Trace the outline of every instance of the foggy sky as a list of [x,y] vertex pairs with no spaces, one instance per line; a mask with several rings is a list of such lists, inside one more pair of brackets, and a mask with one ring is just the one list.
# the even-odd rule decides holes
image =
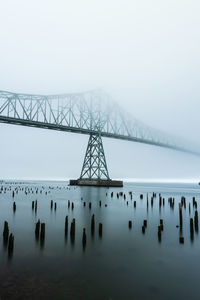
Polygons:
[[[8,0],[0,2],[0,90],[27,93],[54,94],[83,91],[101,87],[137,118],[154,127],[183,137],[199,144],[199,115],[200,103],[199,99],[200,41],[200,21],[199,16],[200,2],[196,0],[140,1],[136,0],[124,1],[112,0],[108,1],[76,0],[71,1],[31,0]],[[87,136],[10,125],[0,124],[0,134],[1,140],[0,151],[1,157],[0,178],[78,178],[80,171],[88,138]],[[104,138],[104,144],[110,176],[114,178],[199,178],[200,159],[190,155],[150,146]]]

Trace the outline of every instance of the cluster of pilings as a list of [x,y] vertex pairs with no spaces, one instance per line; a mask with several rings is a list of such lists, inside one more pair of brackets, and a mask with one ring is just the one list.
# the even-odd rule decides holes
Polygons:
[[[164,209],[165,203],[168,199],[168,204],[171,210],[173,210],[178,207],[178,217],[179,219],[177,227],[179,229],[179,240],[180,244],[184,244],[183,227],[186,224],[183,221],[183,217],[188,208],[190,218],[189,220],[190,236],[192,242],[195,237],[195,233],[197,234],[199,230],[198,223],[198,219],[197,202],[195,197],[192,198],[192,204],[187,205],[186,197],[182,196],[180,202],[180,203],[175,202],[175,198],[171,197],[167,198],[163,197],[161,193],[157,194],[154,192],[152,193],[147,193],[145,198],[145,194],[139,194],[139,199],[145,204],[146,200],[146,207],[148,212],[150,202],[152,208],[157,203],[159,210]],[[46,195],[50,192],[43,187],[39,188],[19,187],[12,189],[12,185],[8,187],[0,187],[0,193],[10,192],[12,196],[13,200],[15,200],[17,194],[23,191],[26,195],[31,194],[42,194]],[[126,206],[133,207],[136,211],[137,207],[137,196],[131,191],[125,193],[121,191],[116,193],[112,192],[110,194],[111,200],[116,196],[117,200],[121,198]],[[8,248],[8,252],[12,254],[14,247],[14,238],[13,234],[9,234],[8,224],[5,220],[3,235],[4,245]],[[39,219],[35,225],[35,239],[40,242],[41,247],[44,247],[45,235],[45,223],[40,223]],[[76,231],[76,221],[74,217],[70,224],[70,235],[71,243],[74,244]],[[160,219],[160,223],[157,227],[157,231],[158,241],[161,242],[163,237],[164,225],[163,219]],[[94,213],[91,217],[90,230],[92,239],[94,238],[96,225]],[[87,243],[87,238],[88,232],[84,226],[82,229],[82,245],[85,250]],[[144,219],[142,224],[140,225],[142,234],[146,235],[148,219]],[[65,217],[65,237],[67,237],[69,229],[68,216]],[[88,206],[89,210],[92,210],[94,204],[91,202],[86,202],[81,198],[84,207]],[[100,222],[97,227],[97,231],[100,239],[102,236],[103,226]],[[57,207],[57,203],[51,199],[50,204],[50,209],[56,211]],[[75,208],[74,202],[68,200],[67,205],[69,209],[74,210]],[[32,210],[37,212],[38,201],[32,201]],[[128,220],[128,228],[131,230],[133,226],[133,220]],[[13,201],[13,212],[15,213],[18,208],[15,201]],[[97,201],[99,207],[102,207],[102,200]],[[49,191],[54,188],[49,187]],[[56,188],[60,190],[62,188],[58,187]],[[105,203],[105,207],[107,207],[107,203]],[[168,226],[166,222],[164,226]],[[105,195],[108,196],[108,191]]]
[[[76,221],[74,217],[70,225],[70,237],[71,243],[73,246],[75,242],[76,226]],[[95,215],[93,214],[91,218],[91,222],[90,226],[91,230],[91,237],[94,238],[95,232]],[[86,230],[85,226],[82,231],[82,245],[84,250],[85,250],[87,242],[87,237]],[[69,223],[69,219],[67,215],[65,218],[65,238],[67,241],[68,233]],[[103,230],[103,225],[104,224],[100,223],[98,225],[98,232],[99,238],[102,238]]]
[[[194,217],[190,219],[190,236],[192,242],[194,239],[194,232],[198,233],[199,229],[198,222],[198,220],[197,201],[196,201],[195,197],[192,198],[192,202],[194,213]],[[185,211],[186,209],[186,197],[182,196],[181,199],[180,203],[178,205],[179,219],[179,223],[180,224],[175,227],[180,228],[179,235],[179,240],[180,244],[184,244],[183,229],[183,207]],[[162,233],[164,229],[163,219],[160,219],[160,223],[158,226],[158,241],[161,242],[162,240]],[[165,198],[159,192],[158,196],[158,200],[159,210],[163,207],[165,206]],[[174,210],[175,206],[175,198],[173,197],[169,197],[168,199],[168,203],[170,207],[170,209]],[[121,192],[117,192],[116,194],[117,200],[121,197],[125,200],[127,199],[127,195],[125,193]],[[157,195],[154,191],[150,198],[152,208],[157,198]],[[142,233],[145,234],[147,226],[147,220],[143,221],[142,229]],[[147,192],[146,199],[146,204],[147,210],[148,212],[149,202],[149,195]],[[132,229],[133,224],[132,220],[128,220],[128,229]],[[133,200],[133,192],[129,192],[130,200]],[[136,199],[133,202],[133,206],[136,210],[137,203]],[[140,194],[138,199],[143,200],[144,198],[144,194]],[[188,207],[189,215],[191,214],[191,207],[190,202]],[[112,199],[114,196],[114,192],[110,192],[112,193],[110,195]],[[126,201],[126,205],[128,206],[128,201]]]

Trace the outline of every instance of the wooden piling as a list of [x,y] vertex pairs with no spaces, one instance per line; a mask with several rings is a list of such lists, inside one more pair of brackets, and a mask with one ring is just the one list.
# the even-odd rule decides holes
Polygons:
[[65,234],[67,234],[68,230],[68,216],[66,216],[65,219]]
[[8,223],[6,220],[4,223],[3,238],[5,243],[6,242],[7,243],[9,235],[9,230]]
[[198,213],[196,209],[194,219],[195,227],[195,231],[198,232]]
[[179,220],[180,228],[182,229],[183,222],[182,211],[182,205],[183,204],[179,203]]
[[42,240],[44,240],[45,236],[45,223],[41,223],[41,227],[40,238]]
[[192,242],[194,238],[194,231],[193,220],[194,219],[190,218],[190,237]]
[[95,226],[95,216],[93,213],[91,220],[91,233],[94,234]]
[[73,219],[73,221],[71,223],[70,231],[70,235],[72,243],[74,242],[75,238],[75,219]]
[[16,203],[14,201],[13,206],[13,211],[15,214],[16,208]]
[[161,232],[161,228],[162,227],[158,226],[158,241],[161,242],[162,235]]
[[35,234],[36,238],[39,238],[40,228],[40,221],[39,219],[35,226]]
[[99,223],[99,236],[102,237],[102,233],[103,227],[102,223]]
[[87,229],[83,228],[82,242],[83,247],[87,246],[86,245],[86,239],[87,241],[86,234],[86,230]]
[[14,237],[12,233],[11,233],[9,237],[8,246],[8,252],[10,255],[13,251],[14,247]]
[[35,202],[35,214],[37,211],[37,199]]
[[132,222],[133,221],[129,220],[128,225],[129,229],[133,228],[132,227]]

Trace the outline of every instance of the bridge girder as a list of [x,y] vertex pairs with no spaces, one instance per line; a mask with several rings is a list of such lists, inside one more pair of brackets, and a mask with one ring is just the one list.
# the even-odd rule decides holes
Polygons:
[[152,128],[148,126],[136,119],[130,114],[124,111],[116,102],[112,101],[108,95],[99,90],[81,93],[54,95],[43,95],[21,94],[4,91],[0,91],[0,122],[5,123],[27,126],[86,134],[96,134],[100,133],[102,137],[106,137],[131,141],[153,145],[196,154],[200,154],[192,150],[185,147],[179,140],[160,131]]

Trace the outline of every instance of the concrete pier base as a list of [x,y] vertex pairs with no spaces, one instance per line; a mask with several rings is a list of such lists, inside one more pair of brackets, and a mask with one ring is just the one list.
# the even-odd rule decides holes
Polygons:
[[110,180],[106,180],[90,179],[78,179],[76,180],[70,180],[69,185],[74,186],[88,186],[105,187],[123,187],[123,181]]

